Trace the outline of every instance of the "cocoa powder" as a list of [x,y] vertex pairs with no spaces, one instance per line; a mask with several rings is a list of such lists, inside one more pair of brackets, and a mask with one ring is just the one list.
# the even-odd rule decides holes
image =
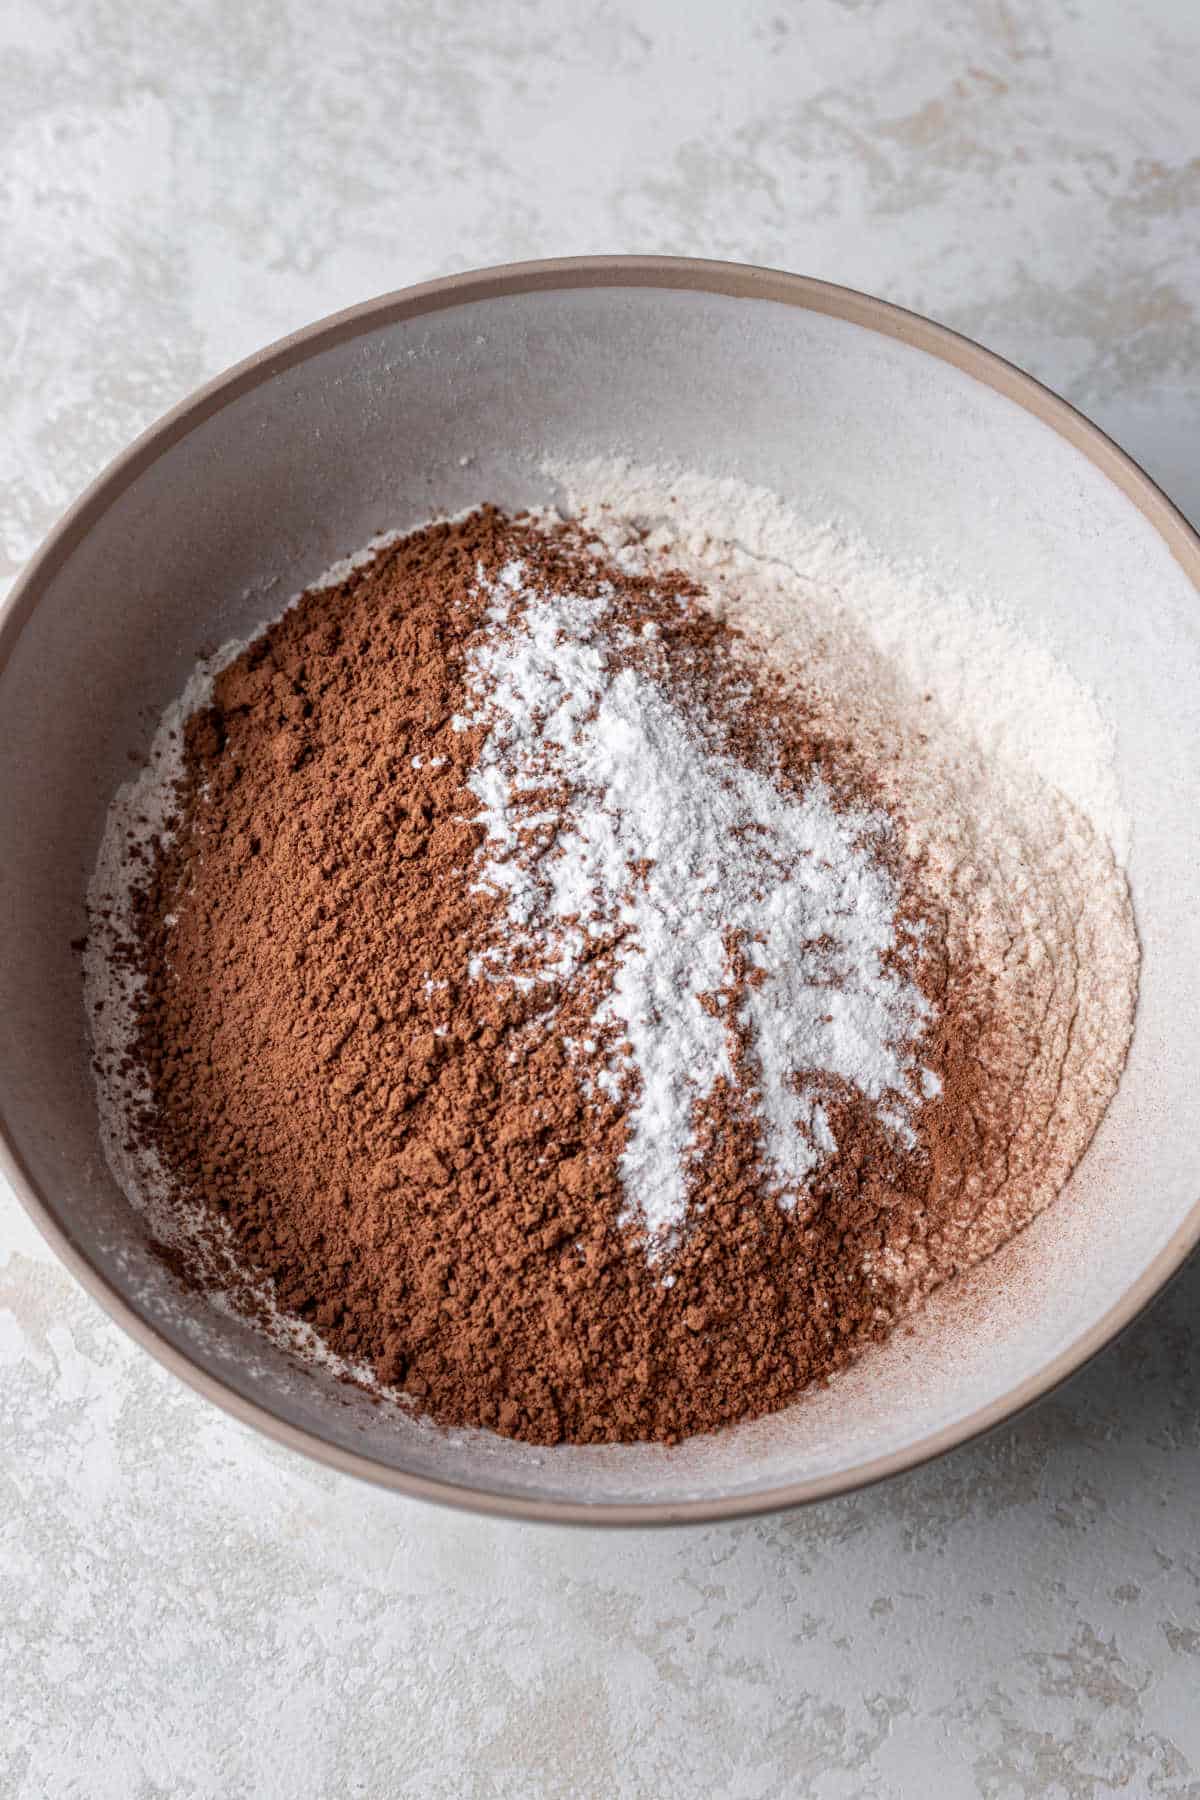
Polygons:
[[871,800],[871,777],[849,746],[817,731],[764,674],[749,681],[724,625],[686,600],[687,583],[624,574],[573,530],[551,531],[489,510],[414,533],[337,587],[308,594],[217,677],[211,705],[188,721],[178,814],[138,893],[131,959],[144,978],[133,1057],[151,1093],[138,1127],[178,1189],[228,1226],[240,1260],[342,1357],[366,1365],[440,1421],[483,1426],[537,1443],[672,1440],[777,1408],[888,1331],[904,1300],[871,1275],[890,1249],[929,1244],[970,1205],[970,1168],[1005,1129],[1003,1111],[981,1093],[988,985],[947,960],[945,920],[891,842],[901,932],[932,1010],[922,1054],[942,1090],[919,1109],[907,1148],[847,1084],[826,1080],[822,1099],[836,1146],[791,1211],[768,1193],[741,1046],[699,1113],[686,1233],[658,1259],[626,1217],[619,1170],[629,1108],[595,1081],[606,1045],[580,1057],[612,945],[598,941],[549,1014],[544,988],[469,977],[471,951],[503,935],[500,903],[470,876],[483,838],[467,782],[487,728],[471,724],[465,660],[486,624],[480,572],[495,577],[518,553],[544,584],[603,580],[616,593],[636,659],[638,627],[654,622],[671,676],[690,703],[725,721],[729,750],[798,791],[818,768],[842,805]]

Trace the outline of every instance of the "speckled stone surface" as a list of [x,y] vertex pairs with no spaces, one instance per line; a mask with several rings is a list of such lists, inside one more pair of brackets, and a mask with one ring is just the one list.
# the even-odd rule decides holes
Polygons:
[[[357,1486],[265,1444],[185,1391],[115,1330],[56,1265],[8,1192],[0,1191],[0,1792],[7,1796],[481,1796],[989,1797],[1200,1796],[1200,1264],[1069,1388],[984,1443],[882,1489],[790,1517],[672,1535],[561,1533],[445,1515]],[[1091,412],[1200,520],[1200,8],[1184,0],[842,0],[758,3],[371,4],[12,0],[0,16],[0,317],[0,575],[9,580],[74,493],[142,426],[227,362],[319,314],[401,283],[485,262],[576,251],[659,250],[771,262],[859,285],[942,318],[1027,366]]]

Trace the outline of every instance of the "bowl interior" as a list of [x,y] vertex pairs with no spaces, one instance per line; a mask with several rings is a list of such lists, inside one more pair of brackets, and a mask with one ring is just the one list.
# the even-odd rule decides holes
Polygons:
[[[66,1250],[193,1370],[335,1457],[367,1457],[384,1479],[430,1481],[527,1509],[555,1503],[716,1507],[839,1487],[1002,1415],[1111,1329],[1110,1312],[1148,1293],[1197,1227],[1195,1021],[1200,1018],[1200,903],[1190,784],[1200,744],[1200,637],[1194,580],[1164,541],[1171,516],[1144,510],[1096,462],[1016,400],[920,345],[921,333],[884,309],[834,317],[799,283],[783,298],[664,285],[486,286],[467,282],[429,303],[387,304],[275,354],[171,422],[99,487],[22,590],[8,619],[0,691],[0,849],[7,945],[0,972],[0,1102],[12,1149]],[[370,535],[488,498],[512,506],[556,497],[542,461],[599,455],[673,463],[770,487],[812,518],[837,517],[893,554],[928,561],[944,582],[995,596],[1094,690],[1115,731],[1119,776],[1134,830],[1129,868],[1144,956],[1137,1034],[1121,1091],[1066,1197],[992,1263],[939,1295],[916,1321],[832,1386],[771,1419],[678,1447],[532,1450],[483,1433],[442,1433],[364,1400],[178,1288],[156,1259],[100,1156],[73,938],[83,930],[82,898],[109,798],[201,648],[247,631]],[[1115,456],[1108,467],[1136,493],[1137,480]]]

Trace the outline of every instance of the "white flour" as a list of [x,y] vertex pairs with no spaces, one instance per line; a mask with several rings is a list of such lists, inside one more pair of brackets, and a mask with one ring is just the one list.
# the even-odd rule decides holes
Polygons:
[[[721,1077],[734,1080],[728,1049],[729,1005],[733,1000],[731,936],[761,974],[736,1007],[755,1060],[763,1147],[776,1197],[791,1208],[813,1169],[836,1147],[823,1104],[797,1085],[797,1077],[817,1070],[846,1081],[874,1105],[881,1122],[909,1146],[908,1104],[937,1086],[933,1072],[915,1067],[911,1048],[929,1009],[917,984],[883,960],[896,949],[894,881],[870,843],[884,822],[862,811],[837,811],[819,776],[798,798],[719,750],[712,725],[681,715],[656,682],[630,667],[611,671],[606,628],[609,598],[537,592],[522,564],[511,563],[490,590],[493,637],[472,653],[470,677],[480,708],[468,722],[490,727],[471,781],[487,831],[480,885],[504,898],[511,935],[473,962],[472,973],[525,982],[569,978],[592,939],[621,932],[614,986],[594,1015],[596,1029],[619,1027],[613,1059],[601,1080],[630,1106],[631,1136],[621,1162],[628,1217],[639,1213],[654,1244],[671,1243],[688,1210],[694,1110]],[[544,812],[546,787],[570,789],[562,814]],[[558,823],[549,854],[536,827]]]

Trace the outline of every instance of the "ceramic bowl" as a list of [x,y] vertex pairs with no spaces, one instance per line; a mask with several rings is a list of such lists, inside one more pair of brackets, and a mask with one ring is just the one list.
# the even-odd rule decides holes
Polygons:
[[[1200,542],[1147,478],[1097,430],[1035,382],[961,337],[877,300],[797,276],[709,263],[606,257],[482,271],[383,297],[318,324],[260,353],[184,402],[121,456],[62,520],[13,592],[0,629],[0,856],[5,931],[0,963],[0,1115],[7,1172],[55,1250],[122,1326],[198,1391],[285,1444],[406,1493],[523,1517],[637,1523],[731,1516],[839,1494],[947,1450],[1025,1406],[1077,1368],[1145,1305],[1200,1236],[1196,1147],[1200,1140],[1200,903],[1194,787],[1200,748]],[[479,1432],[445,1432],[365,1399],[182,1290],[158,1259],[100,1152],[76,955],[85,888],[109,799],[203,646],[249,631],[336,559],[377,533],[488,498],[510,506],[555,498],[542,461],[617,454],[739,477],[844,522],[894,555],[925,560],[966,591],[994,593],[1092,689],[1115,734],[1116,765],[1134,833],[1129,872],[1144,956],[1136,1036],[1119,1093],[1067,1193],[1000,1256],[936,1296],[904,1334],[777,1416],[680,1446],[534,1449]]]

